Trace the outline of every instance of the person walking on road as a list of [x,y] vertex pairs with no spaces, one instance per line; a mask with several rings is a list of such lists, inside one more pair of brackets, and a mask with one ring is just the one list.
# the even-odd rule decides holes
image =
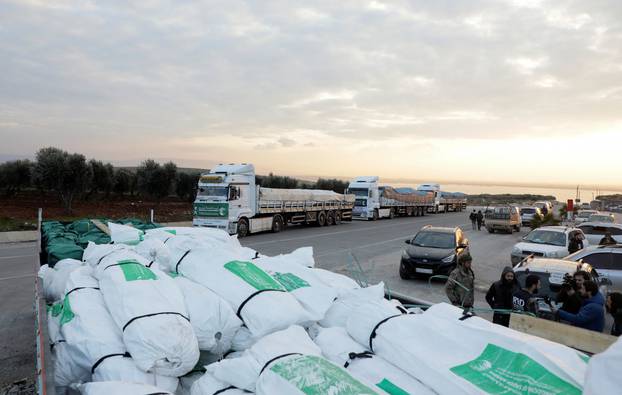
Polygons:
[[484,217],[484,216],[481,210],[478,210],[477,215],[476,213],[477,229],[480,232]]
[[594,282],[590,280],[585,282],[581,290],[584,299],[581,308],[577,314],[572,314],[562,310],[558,310],[557,313],[561,320],[569,322],[574,326],[598,332],[602,332],[604,328],[605,317],[604,308],[605,301],[603,295],[599,292],[598,285]]
[[[485,298],[492,309],[512,310],[513,306],[513,295],[519,288],[515,275],[511,267],[508,266],[503,269],[500,280],[492,284],[487,293]],[[509,327],[510,313],[508,312],[495,311],[493,315],[493,323]]]
[[617,242],[612,236],[611,231],[607,230],[609,231],[606,231],[605,236],[600,240],[599,245],[613,245],[617,244]]
[[471,268],[472,262],[472,258],[468,253],[459,258],[457,266],[450,274],[445,286],[445,292],[452,305],[467,308],[473,307],[474,299],[474,273]]
[[521,312],[525,312],[536,313],[535,299],[534,295],[538,293],[541,284],[539,276],[534,274],[529,274],[525,280],[525,288],[521,289],[517,291],[513,294],[513,310]]
[[472,224],[472,230],[474,230],[476,229],[477,215],[475,209],[472,209],[474,210],[470,213],[469,218]]

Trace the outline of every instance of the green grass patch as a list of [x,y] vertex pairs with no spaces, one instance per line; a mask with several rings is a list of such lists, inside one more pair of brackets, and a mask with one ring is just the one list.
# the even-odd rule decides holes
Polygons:
[[17,231],[37,230],[37,224],[32,222],[21,220],[16,220],[11,218],[5,217],[0,217],[0,232]]

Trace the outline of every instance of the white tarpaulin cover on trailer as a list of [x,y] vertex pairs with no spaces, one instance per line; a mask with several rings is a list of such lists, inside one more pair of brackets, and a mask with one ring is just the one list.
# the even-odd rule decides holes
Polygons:
[[260,200],[265,201],[319,201],[323,202],[332,201],[343,201],[350,202],[354,201],[354,195],[344,195],[332,191],[322,190],[292,189],[286,189],[266,188],[260,187]]

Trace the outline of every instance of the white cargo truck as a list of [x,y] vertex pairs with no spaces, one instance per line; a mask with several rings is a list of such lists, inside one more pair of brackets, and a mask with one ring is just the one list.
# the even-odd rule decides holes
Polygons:
[[349,185],[347,192],[355,196],[355,203],[352,215],[353,219],[374,220],[381,218],[392,218],[396,216],[419,216],[424,214],[434,204],[433,194],[414,190],[401,190],[395,189],[389,186],[379,186],[379,176],[361,176],[355,178]]
[[434,196],[434,203],[428,210],[428,212],[438,213],[443,212],[451,212],[449,211],[457,212],[465,210],[467,206],[467,201],[466,194],[459,192],[447,192],[441,190],[440,184],[436,183],[429,183],[427,184],[422,184],[417,187],[417,191],[431,192]]
[[282,189],[264,188],[255,184],[255,170],[252,164],[222,164],[200,176],[197,195],[193,207],[193,226],[219,228],[242,237],[249,234],[265,231],[280,232],[289,224],[314,224],[319,226],[340,224],[344,220],[351,221],[354,196],[324,190]]

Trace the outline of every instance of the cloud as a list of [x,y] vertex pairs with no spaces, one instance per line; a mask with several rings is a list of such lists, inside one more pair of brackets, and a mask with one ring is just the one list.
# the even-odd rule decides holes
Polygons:
[[296,146],[296,141],[292,139],[286,137],[282,137],[277,141],[284,147],[293,147],[295,144]]

